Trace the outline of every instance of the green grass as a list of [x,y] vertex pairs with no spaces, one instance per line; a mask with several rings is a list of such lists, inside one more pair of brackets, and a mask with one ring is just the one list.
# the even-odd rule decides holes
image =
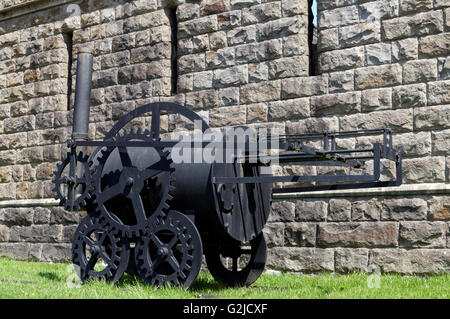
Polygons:
[[135,278],[127,275],[115,286],[102,282],[94,282],[78,287],[69,287],[70,276],[75,276],[72,266],[68,264],[49,264],[33,262],[23,262],[0,258],[0,298],[34,299],[69,298],[138,298],[151,299],[168,298],[181,299],[210,297],[219,298],[249,298],[256,299],[265,298],[269,299],[280,298],[286,299],[299,298],[435,298],[450,299],[450,274],[426,277],[391,275],[382,275],[379,282],[380,288],[369,288],[367,283],[369,275],[360,273],[347,275],[334,275],[330,274],[316,275],[297,275],[287,274],[275,275],[263,274],[252,287],[232,289],[226,288],[215,282],[209,274],[202,272],[189,290],[171,287],[159,289],[145,285]]

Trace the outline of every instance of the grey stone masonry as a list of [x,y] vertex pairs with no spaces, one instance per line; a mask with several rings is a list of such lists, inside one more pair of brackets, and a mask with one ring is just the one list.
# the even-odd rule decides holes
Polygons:
[[[309,42],[311,33],[308,0],[159,0],[63,1],[0,0],[0,256],[26,260],[70,261],[70,241],[82,215],[38,203],[54,197],[51,179],[71,133],[77,51],[84,46],[95,52],[89,135],[91,139],[102,139],[120,117],[144,104],[157,101],[174,101],[197,112],[214,128],[242,125],[258,128],[276,128],[287,134],[380,128],[386,125],[393,129],[394,146],[403,148],[404,184],[408,187],[418,186],[422,191],[367,195],[355,193],[345,196],[338,192],[320,197],[314,194],[273,200],[270,220],[264,230],[269,248],[268,268],[302,273],[367,271],[373,265],[378,265],[383,272],[433,274],[450,273],[450,195],[448,191],[450,164],[450,2],[445,0],[318,0],[317,45]],[[275,166],[275,174],[330,174],[351,172],[340,168]],[[161,126],[162,133],[171,133],[189,127],[180,116],[163,115]],[[369,136],[341,140],[339,148],[368,146],[378,138]],[[394,178],[391,167],[383,162],[382,179]],[[150,123],[147,116],[130,124],[141,127]],[[33,207],[24,204],[30,200],[38,201]]]

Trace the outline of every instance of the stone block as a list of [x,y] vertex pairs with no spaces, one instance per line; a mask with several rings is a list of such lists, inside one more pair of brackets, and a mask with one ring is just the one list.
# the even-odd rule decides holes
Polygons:
[[381,220],[392,220],[396,221],[415,220],[427,220],[427,211],[428,209],[426,201],[420,198],[394,198],[392,199],[385,199],[382,201],[383,209],[381,212]]
[[365,49],[366,57],[366,62],[368,66],[376,65],[387,64],[391,63],[391,44],[389,43],[378,43],[374,44],[366,45]]
[[339,30],[339,43],[340,47],[344,48],[345,47],[358,46],[371,43],[375,43],[380,41],[380,22],[371,22],[369,23],[361,23],[348,26],[341,27]]
[[382,88],[380,89],[371,89],[362,91],[361,96],[362,96],[361,105],[361,111],[365,112],[377,110],[392,109],[392,88]]
[[272,204],[271,211],[269,219],[269,221],[278,222],[276,221],[289,222],[293,222],[295,218],[295,203],[290,201],[274,201]]
[[78,213],[70,212],[65,210],[61,207],[52,207],[51,210],[50,224],[61,224],[65,225],[72,224],[78,224],[80,220],[80,217]]
[[350,71],[334,72],[329,74],[329,92],[331,93],[335,93],[351,91],[354,89],[354,71],[352,70],[348,70]]
[[281,2],[270,2],[268,3],[264,3],[260,5],[257,5],[242,9],[242,25],[248,25],[266,22],[272,20],[276,19],[280,19],[282,15],[281,6]]
[[361,111],[361,92],[349,92],[347,93],[340,93],[317,96],[311,97],[311,114],[314,116],[321,116],[339,114],[346,114],[357,113]]
[[417,84],[413,85],[407,85],[394,87],[392,90],[392,100],[393,108],[409,108],[426,106],[427,104],[426,84]]
[[355,70],[355,86],[359,89],[363,89],[384,87],[389,86],[398,85],[402,83],[402,67],[398,64],[392,64],[388,65],[372,66],[370,67],[362,68]]
[[307,248],[300,248],[294,247],[290,248],[284,247],[277,247],[269,250],[268,255],[267,266],[273,269],[285,271],[304,272],[308,273],[311,272],[315,272],[334,271],[334,253],[333,249]]
[[353,249],[347,248],[335,248],[335,271],[341,273],[359,272],[363,272],[367,271],[369,252],[369,250],[364,248],[357,248]]
[[448,105],[444,105],[434,106],[419,108],[415,110],[414,119],[415,128],[420,130],[427,129],[437,129],[450,128],[450,104]]
[[395,135],[394,140],[394,147],[402,147],[403,151],[403,157],[411,157],[426,156],[431,153],[431,140],[429,132],[419,132],[415,133],[411,132],[412,133],[406,133],[398,135]]
[[358,6],[348,6],[348,7],[333,9],[319,12],[318,21],[318,25],[322,28],[328,28],[335,27],[352,24],[359,22]]
[[[219,88],[231,86],[243,85],[248,83],[248,67],[245,65],[238,66],[232,67],[231,68],[215,70],[214,73],[214,80],[213,82],[214,88]],[[195,75],[194,77],[194,89],[195,87]]]
[[317,237],[318,237],[318,246],[337,247],[398,247],[398,224],[391,222],[380,222],[376,223],[370,222],[363,222],[361,223],[328,223],[319,225]]
[[30,244],[28,243],[0,243],[0,256],[18,260],[27,260],[29,255],[30,248]]
[[267,223],[264,229],[263,230],[268,247],[283,246],[284,246],[284,234],[285,224],[283,223]]
[[218,95],[218,100],[219,106],[228,106],[235,105],[239,104],[239,88],[237,87],[232,87],[228,88],[220,89]]
[[399,243],[401,247],[416,248],[422,247],[433,248],[446,248],[446,238],[447,224],[444,222],[411,221],[405,222],[400,222]]
[[233,29],[227,32],[227,42],[229,46],[233,46],[235,45],[251,43],[256,41],[256,37],[257,33],[256,26],[252,25],[253,26],[242,27]]
[[213,108],[218,106],[218,91],[212,90],[205,90],[188,93],[186,95],[186,107],[196,110],[201,109],[206,109]]
[[402,17],[382,21],[382,30],[384,33],[384,37],[388,40],[394,40],[402,38],[421,36],[425,36],[431,34],[438,33],[443,31],[443,18],[442,11],[429,11],[431,12],[419,13],[412,16]]
[[10,233],[10,228],[4,225],[0,225],[0,242],[7,242],[9,241]]
[[282,78],[290,77],[303,76],[307,76],[309,72],[309,61],[307,56],[301,56],[297,57],[291,57],[283,58],[268,62],[269,68],[269,78],[274,80]]
[[437,274],[448,273],[450,270],[450,249],[414,249],[410,250],[398,249],[375,249],[370,252],[369,265],[372,264],[377,265],[381,268],[382,272],[389,273],[416,274]]
[[345,70],[352,69],[364,66],[364,47],[355,47],[341,50],[330,51],[324,52],[320,55],[319,62],[319,68],[321,72],[328,72]]
[[222,107],[210,110],[210,125],[213,127],[219,127],[237,125],[246,124],[246,110],[245,106],[234,106],[230,107]]
[[18,225],[22,225],[27,226],[33,224],[33,219],[34,213],[33,208],[7,208],[0,210],[0,223],[10,226]]
[[267,104],[263,103],[255,103],[257,104],[253,104],[247,105],[247,123],[266,122],[267,122],[268,107]]
[[371,112],[370,114],[358,114],[343,116],[340,119],[340,130],[346,130],[371,129],[379,129],[385,125],[398,132],[405,131],[412,131],[413,127],[413,113],[412,109],[400,109],[391,111],[391,110]]
[[276,100],[280,98],[281,90],[281,81],[271,81],[269,82],[265,82],[253,83],[241,86],[240,93],[240,103],[246,104]]
[[329,211],[327,217],[327,221],[335,221],[333,222],[342,221],[350,221],[351,219],[351,203],[349,200],[343,199],[330,199],[329,202]]
[[429,218],[434,221],[450,221],[450,198],[447,196],[434,196],[430,198],[429,203],[430,212],[429,213]]
[[322,133],[326,130],[331,132],[339,130],[339,122],[337,117],[321,118],[310,118],[293,122],[289,121],[286,124],[286,133],[289,134],[318,133]]
[[403,66],[403,83],[410,83],[427,82],[437,80],[437,60],[433,59],[426,60],[422,60],[412,61],[406,62]]
[[[282,56],[282,43],[281,39],[272,39],[274,40],[265,41],[260,43],[248,44],[236,47],[235,54],[236,59],[236,63],[241,64],[255,63],[278,58]],[[232,51],[234,54],[234,49],[231,47]]]
[[450,151],[450,130],[442,130],[444,131],[432,132],[431,133],[432,148],[433,154],[448,154]]
[[225,49],[220,49],[216,51],[208,51],[206,54],[205,62],[206,60],[206,66],[211,69],[211,68],[215,68],[231,66],[235,65],[235,49],[233,48],[223,48]]
[[392,42],[392,58],[393,62],[397,62],[409,60],[413,60],[418,58],[418,40],[415,38],[407,38],[409,39],[405,39],[397,41]]
[[265,22],[267,23],[258,24],[258,29],[259,39],[262,41],[275,38],[285,37],[297,34],[301,32],[306,33],[306,29],[308,21],[306,16],[298,16],[294,17],[287,17],[283,18],[273,21]]
[[307,221],[305,222],[314,221],[325,221],[327,215],[328,205],[326,202],[318,200],[296,200],[295,217],[295,221]]
[[376,221],[380,220],[381,212],[383,208],[380,201],[376,198],[365,198],[365,199],[353,201],[351,207],[351,217],[352,221]]
[[285,101],[280,101],[270,102],[268,108],[268,112],[269,120],[277,121],[284,120],[291,120],[303,118],[308,118],[310,115],[310,103],[309,98],[301,98],[297,99],[292,99]]
[[284,234],[286,246],[309,247],[314,247],[316,242],[316,231],[317,225],[314,223],[305,223],[289,223],[285,224]]
[[428,89],[428,105],[443,104],[445,104],[450,103],[450,80],[446,80],[448,81],[440,81],[427,83]]
[[281,97],[284,99],[296,98],[301,97],[308,97],[312,95],[321,95],[327,93],[328,83],[328,78],[327,74],[322,76],[303,77],[284,79],[282,80]]

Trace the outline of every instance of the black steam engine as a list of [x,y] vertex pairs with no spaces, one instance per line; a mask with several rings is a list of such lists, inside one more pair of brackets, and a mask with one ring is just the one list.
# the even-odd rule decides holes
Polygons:
[[[75,232],[72,245],[72,258],[82,282],[95,278],[116,282],[126,272],[139,276],[145,283],[160,285],[171,284],[188,288],[199,274],[204,254],[208,269],[215,279],[232,286],[249,285],[260,276],[266,263],[267,247],[262,230],[269,216],[273,193],[393,186],[401,184],[401,154],[392,147],[392,135],[389,129],[279,136],[275,145],[272,139],[265,141],[269,149],[277,148],[280,152],[276,157],[280,164],[336,166],[363,168],[366,161],[374,162],[372,173],[355,175],[347,174],[295,176],[273,176],[269,165],[275,157],[272,153],[250,152],[249,145],[260,138],[255,134],[246,137],[239,152],[234,143],[232,161],[194,162],[177,163],[172,158],[174,147],[180,144],[180,140],[161,136],[161,117],[170,114],[182,117],[188,122],[195,123],[199,131],[206,132],[210,127],[197,113],[176,104],[163,102],[148,104],[137,108],[120,119],[102,141],[88,141],[89,106],[92,71],[92,55],[85,51],[80,51],[78,61],[76,91],[72,138],[67,142],[69,150],[66,157],[58,165],[54,181],[57,197],[66,210],[77,210],[84,207],[88,213]],[[341,149],[337,147],[338,138],[382,134],[383,141],[366,148],[352,149]],[[396,179],[391,181],[380,181],[380,159],[394,161],[396,170]],[[148,129],[129,125],[144,116],[150,119]],[[185,149],[204,149],[208,143],[184,142]],[[273,183],[295,183],[293,187],[273,188]],[[321,142],[321,148],[306,145],[306,141]],[[94,149],[89,156],[85,155],[88,148]]]

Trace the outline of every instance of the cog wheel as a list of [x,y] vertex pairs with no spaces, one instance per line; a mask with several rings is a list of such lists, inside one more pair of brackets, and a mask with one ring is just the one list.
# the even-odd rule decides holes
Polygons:
[[135,260],[138,274],[145,283],[153,285],[162,286],[170,284],[187,288],[191,285],[196,278],[201,268],[203,251],[202,242],[198,230],[189,218],[177,211],[170,211],[165,218],[154,219],[155,223],[150,226],[145,234],[137,240],[135,248]]
[[[54,178],[52,181],[55,186],[53,190],[56,194],[55,198],[60,200],[59,206],[64,206],[64,209],[73,211],[75,209],[80,210],[81,206],[87,206],[87,200],[91,199],[92,182],[90,168],[91,162],[88,161],[88,156],[86,156],[80,151],[76,156],[76,166],[81,165],[83,174],[82,176],[76,176],[76,172],[71,173],[69,168],[69,172],[67,169],[70,165],[72,155],[68,151],[66,158],[63,157],[61,162],[57,164],[57,169],[54,173]],[[76,190],[81,188],[81,191],[77,195]],[[66,173],[68,174],[65,176],[61,176]]]
[[96,216],[89,215],[83,219],[75,232],[72,243],[72,261],[82,282],[87,282],[93,279],[98,279],[113,283],[117,282],[122,276],[128,264],[130,253],[129,241],[125,238],[120,238],[111,233],[104,224],[102,224]]
[[[93,201],[100,218],[114,233],[121,237],[135,238],[140,236],[149,222],[149,218],[154,215],[164,216],[169,208],[169,203],[173,198],[171,194],[174,190],[173,165],[169,152],[154,148],[130,147],[118,147],[116,148],[103,148],[99,153],[93,179],[93,193],[95,197]],[[116,141],[148,141],[153,140],[149,135],[148,131],[143,132],[140,130],[136,131],[132,130],[116,137]]]

